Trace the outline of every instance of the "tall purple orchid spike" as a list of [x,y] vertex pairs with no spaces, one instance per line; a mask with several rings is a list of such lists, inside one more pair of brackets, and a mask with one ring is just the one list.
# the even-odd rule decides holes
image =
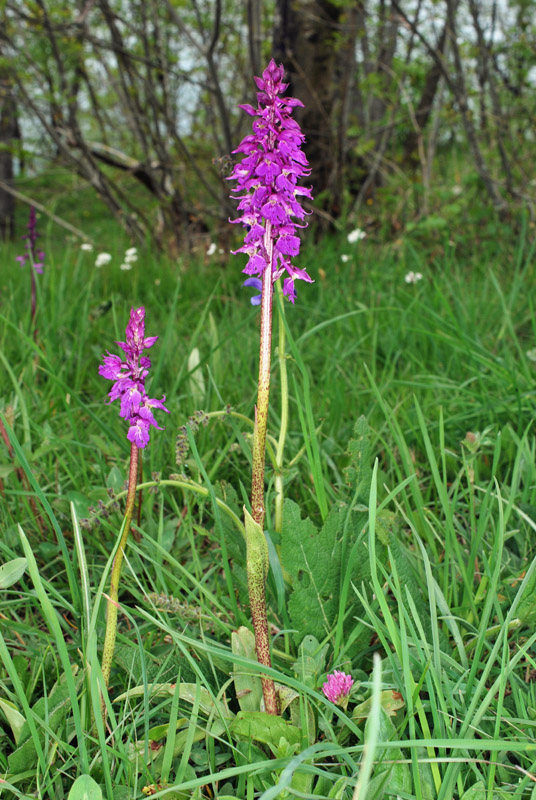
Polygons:
[[273,283],[286,272],[283,287],[284,293],[292,303],[296,297],[294,283],[296,279],[313,282],[306,270],[294,267],[290,259],[299,253],[300,241],[296,233],[296,227],[306,227],[306,223],[300,225],[292,219],[304,220],[306,213],[298,201],[299,196],[312,198],[311,189],[297,185],[299,179],[310,174],[307,158],[300,148],[305,139],[298,124],[291,116],[294,107],[303,105],[299,99],[280,96],[289,85],[282,82],[284,67],[276,65],[272,59],[260,78],[256,76],[258,109],[246,104],[239,107],[253,117],[253,133],[245,137],[234,153],[242,153],[246,155],[234,169],[228,180],[237,180],[233,198],[239,200],[238,209],[242,214],[232,223],[241,223],[248,229],[243,246],[233,253],[247,253],[248,261],[243,271],[249,275],[261,275],[270,266]]
[[150,438],[150,425],[162,430],[156,421],[151,409],[157,408],[169,413],[164,405],[165,394],[161,400],[149,398],[145,390],[145,380],[151,365],[150,359],[142,354],[143,350],[152,347],[159,337],[144,337],[145,319],[145,308],[141,307],[137,309],[132,308],[126,330],[126,342],[116,342],[124,352],[124,357],[108,353],[103,356],[103,364],[99,366],[99,374],[107,379],[115,381],[109,394],[110,403],[119,398],[121,407],[120,416],[127,420],[130,426],[127,435],[128,441],[143,449],[148,443]]

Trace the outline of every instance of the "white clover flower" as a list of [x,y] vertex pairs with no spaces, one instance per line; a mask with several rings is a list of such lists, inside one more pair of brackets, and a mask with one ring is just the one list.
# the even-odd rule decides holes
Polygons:
[[366,232],[358,228],[349,233],[347,236],[347,240],[351,245],[362,239],[366,237]]
[[112,259],[112,258],[111,254],[102,252],[104,253],[98,253],[95,263],[95,267],[100,267],[105,265],[109,263]]
[[347,254],[341,254],[340,258],[343,263],[347,263],[350,259],[350,256]]
[[207,256],[211,256],[215,254],[217,250],[217,246],[213,241],[209,246],[206,253]]
[[132,268],[132,263],[129,261],[125,260],[125,262],[120,265],[120,270],[126,271],[127,270],[131,270]]
[[135,247],[131,247],[133,248],[130,248],[125,251],[125,256],[128,257],[137,256],[137,248]]
[[406,274],[404,279],[407,284],[414,284],[423,279],[423,275],[419,272],[410,271],[410,272]]
[[91,252],[93,251],[93,246],[91,243],[85,242],[83,243],[82,243],[80,248],[82,251]]

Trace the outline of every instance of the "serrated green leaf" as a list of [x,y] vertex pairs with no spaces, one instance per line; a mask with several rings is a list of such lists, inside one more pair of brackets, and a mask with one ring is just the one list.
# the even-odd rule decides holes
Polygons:
[[6,589],[18,581],[22,576],[26,570],[27,566],[27,562],[26,558],[19,557],[9,561],[0,566],[0,589]]
[[370,487],[372,476],[372,458],[370,436],[370,429],[365,416],[360,416],[354,425],[353,436],[349,443],[347,453],[350,461],[344,471],[346,481],[351,488],[353,494],[357,489],[356,501],[364,505],[368,510]]
[[292,590],[288,603],[288,610],[293,626],[298,632],[294,634],[296,642],[300,642],[304,634],[312,635],[321,640],[331,631],[338,609],[338,599],[340,572],[340,552],[337,547],[342,525],[342,516],[337,509],[333,509],[328,516],[320,532],[309,519],[301,520],[299,506],[287,499],[284,506],[281,552],[282,563],[292,580]]
[[102,800],[103,795],[100,786],[88,775],[81,775],[76,780],[72,786],[68,796],[68,800]]
[[[414,568],[404,548],[399,541],[396,533],[392,528],[389,532],[389,549],[396,568],[400,584],[411,595],[429,645],[433,644],[432,626],[428,602],[416,577]],[[447,653],[449,648],[448,640],[443,631],[439,627],[438,634],[440,645]]]
[[239,711],[230,726],[231,732],[236,736],[248,740],[258,741],[269,746],[275,754],[282,738],[291,745],[300,745],[302,738],[302,731],[279,716],[274,716],[264,712],[245,712]]

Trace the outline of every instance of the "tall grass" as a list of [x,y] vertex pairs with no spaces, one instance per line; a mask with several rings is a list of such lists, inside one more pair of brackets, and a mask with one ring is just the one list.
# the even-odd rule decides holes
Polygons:
[[[358,415],[368,418],[376,464],[367,526],[354,552],[370,565],[368,580],[355,583],[354,557],[341,579],[345,595],[359,597],[363,609],[348,637],[340,623],[326,638],[327,667],[348,661],[358,681],[356,703],[369,701],[369,720],[333,709],[295,663],[297,658],[284,601],[284,582],[274,549],[268,590],[273,623],[279,628],[270,676],[299,694],[302,731],[309,729],[311,709],[322,734],[317,743],[271,752],[264,744],[237,735],[226,709],[236,711],[231,673],[239,667],[258,676],[255,660],[230,650],[232,632],[249,619],[240,595],[240,565],[232,548],[230,509],[248,500],[252,426],[255,395],[258,312],[250,306],[236,266],[199,259],[177,263],[144,252],[131,272],[119,272],[119,258],[101,269],[73,243],[52,245],[46,273],[39,280],[37,337],[30,331],[29,276],[11,263],[16,248],[3,250],[0,266],[0,410],[12,432],[13,459],[3,449],[0,561],[26,556],[28,570],[15,586],[2,590],[0,639],[3,736],[0,751],[6,796],[67,797],[77,775],[92,774],[107,798],[166,797],[339,797],[373,798],[387,797],[483,800],[532,797],[536,765],[534,664],[536,484],[534,421],[534,362],[525,354],[536,346],[531,290],[535,280],[534,250],[528,226],[516,235],[453,243],[449,238],[426,245],[410,235],[390,245],[375,243],[373,235],[353,247],[339,236],[305,248],[303,257],[317,283],[300,289],[297,305],[287,308],[290,409],[283,491],[319,524],[342,496],[347,443]],[[114,339],[121,339],[130,306],[145,305],[149,329],[162,337],[155,348],[152,382],[170,410],[165,432],[154,437],[144,459],[144,496],[139,541],[132,541],[126,555],[116,662],[108,708],[110,729],[103,729],[98,704],[105,590],[120,513],[98,513],[98,504],[123,499],[129,448],[115,412],[105,406],[107,388],[96,372],[102,351]],[[175,440],[180,427],[199,409],[211,414],[207,425],[189,431],[186,462],[175,465]],[[372,679],[373,653],[381,653],[381,689],[399,692],[405,702],[392,718],[379,708],[379,667]],[[268,473],[267,528],[273,530],[274,485]],[[268,433],[277,436],[280,409],[273,402]],[[424,280],[409,286],[403,279],[410,270],[422,272]],[[279,375],[274,357],[273,396],[277,397]],[[82,518],[94,519],[89,531],[79,525]],[[28,497],[35,497],[39,521]]]

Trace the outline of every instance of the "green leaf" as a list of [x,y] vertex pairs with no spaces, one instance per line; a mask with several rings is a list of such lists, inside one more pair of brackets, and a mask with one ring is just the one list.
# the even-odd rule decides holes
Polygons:
[[[226,514],[222,514],[220,519],[224,534],[229,558],[232,563],[233,584],[237,593],[237,599],[241,605],[247,606],[249,602],[246,568],[246,545],[244,537],[230,518]],[[215,485],[216,496],[222,499],[240,518],[240,512],[235,490],[228,484],[222,482],[219,487]]]
[[18,745],[25,720],[24,716],[18,711],[13,703],[7,700],[0,698],[0,708],[4,714],[11,728],[15,744]]
[[[155,726],[149,729],[147,738],[152,742],[157,742],[163,738],[167,738],[169,732],[170,722]],[[187,718],[179,718],[176,722],[176,730],[187,724]]]
[[22,557],[20,558],[16,558],[0,566],[0,589],[6,589],[18,581],[22,576],[26,570],[27,566],[27,559]]
[[483,781],[478,781],[463,794],[460,800],[486,800],[487,794],[486,787]]
[[[114,699],[114,702],[120,702],[135,697],[143,697],[146,691],[149,697],[164,696],[173,696],[175,692],[175,684],[171,683],[162,683],[158,684],[149,684],[132,687]],[[201,686],[199,690],[201,699],[199,705],[200,710],[208,716],[214,714],[218,717],[226,719],[230,719],[235,715],[227,708],[223,702],[213,699],[209,691]],[[180,699],[193,704],[195,700],[197,688],[196,684],[192,683],[180,683]]]
[[[387,787],[390,795],[395,795],[397,792],[411,794],[412,784],[410,769],[408,763],[395,763],[385,764],[380,760],[369,783],[367,791],[367,800],[381,800]],[[403,761],[405,757],[400,749],[382,746],[381,743],[397,738],[397,732],[388,714],[382,707],[380,711],[380,728],[378,741],[379,743],[376,752],[376,759],[384,759],[389,762],[398,761]]]
[[[71,696],[65,673],[59,681],[55,683],[50,692],[47,699],[41,698],[32,706],[32,711],[37,720],[40,740],[44,745],[45,737],[45,730],[57,733],[63,724],[71,708]],[[8,771],[14,775],[32,768],[37,764],[37,751],[27,721],[25,721],[20,731],[18,747],[8,757]],[[84,675],[82,671],[76,678],[75,687],[77,692],[82,682]],[[72,671],[75,676],[78,671],[78,667],[73,664]]]
[[[389,533],[389,547],[392,559],[395,564],[401,587],[411,595],[429,645],[433,643],[432,626],[428,601],[415,574],[415,570],[405,549],[399,541],[395,532],[391,529]],[[445,652],[449,652],[449,642],[444,632],[439,627],[438,634],[440,646]]]
[[319,641],[312,635],[305,636],[298,649],[298,657],[292,668],[299,679],[301,681],[311,688],[316,688],[319,684],[319,676],[325,672],[325,666],[327,654],[329,647],[328,643],[321,648]]
[[81,775],[76,780],[72,786],[68,796],[68,800],[102,800],[102,792],[100,786],[88,775]]
[[[401,695],[396,691],[389,689],[381,692],[380,697],[380,703],[385,712],[389,716],[394,716],[399,709],[403,707],[405,703]],[[368,699],[354,708],[352,712],[352,719],[357,721],[368,718],[372,705],[372,697],[369,697]]]
[[372,477],[372,457],[370,437],[370,429],[365,416],[360,416],[354,425],[353,436],[349,443],[347,453],[349,457],[349,463],[344,471],[346,481],[352,490],[352,494],[356,491],[356,501],[363,504],[368,508],[370,485]]
[[263,593],[264,595],[264,585],[268,574],[269,564],[269,558],[267,542],[263,531],[261,527],[253,518],[244,505],[244,514],[246,545],[246,552],[248,576],[248,581],[250,588],[250,592],[254,597],[249,599],[255,599],[255,589],[262,584]]
[[292,590],[288,603],[288,610],[293,626],[298,631],[294,635],[296,643],[302,640],[304,634],[312,635],[321,640],[331,632],[338,610],[338,594],[340,574],[340,552],[337,547],[343,522],[343,516],[338,509],[333,509],[329,514],[323,527],[320,532],[309,519],[301,520],[299,506],[287,499],[284,506],[281,552],[282,563],[292,580]]
[[[258,674],[252,674],[243,665],[233,664],[233,678],[237,700],[242,711],[259,711],[262,699],[262,683]],[[232,652],[256,662],[254,634],[244,625],[231,635]]]
[[299,745],[302,740],[302,731],[279,716],[274,716],[264,712],[246,712],[240,711],[230,726],[231,732],[238,737],[251,741],[257,741],[269,746],[275,754],[280,744],[281,738],[291,745]]
[[516,616],[520,619],[523,624],[532,628],[536,623],[536,568],[529,578],[517,608]]

